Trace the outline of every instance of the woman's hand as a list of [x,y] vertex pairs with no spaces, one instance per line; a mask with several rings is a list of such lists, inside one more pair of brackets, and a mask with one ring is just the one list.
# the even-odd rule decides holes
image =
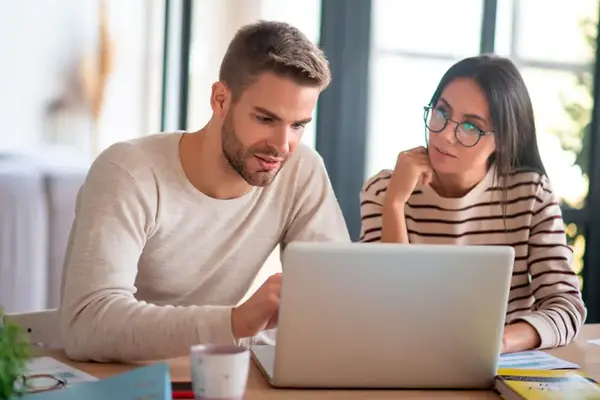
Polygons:
[[425,184],[429,184],[433,176],[433,169],[430,164],[427,150],[423,147],[418,147],[399,154],[393,174],[387,188],[383,204],[382,217],[382,225],[381,242],[388,243],[409,243],[409,241],[404,212],[404,207],[419,180]]
[[420,179],[423,184],[429,184],[433,177],[433,169],[430,163],[427,149],[421,146],[401,153],[399,154],[391,180],[386,191],[385,201],[398,205],[405,204],[413,191]]
[[503,332],[502,343],[502,354],[529,350],[534,349],[539,347],[541,342],[540,336],[533,326],[528,323],[523,321],[520,321],[513,324],[506,325]]

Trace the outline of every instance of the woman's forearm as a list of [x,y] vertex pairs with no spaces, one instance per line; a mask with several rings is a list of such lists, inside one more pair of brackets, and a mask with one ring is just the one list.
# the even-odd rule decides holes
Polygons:
[[386,243],[409,243],[404,211],[404,203],[384,202],[382,213],[382,227],[381,242]]

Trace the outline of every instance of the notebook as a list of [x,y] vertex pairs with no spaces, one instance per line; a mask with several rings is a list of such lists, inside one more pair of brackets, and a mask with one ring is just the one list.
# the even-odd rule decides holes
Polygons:
[[23,400],[68,400],[72,399],[101,400],[137,400],[141,399],[164,400],[172,400],[172,395],[170,374],[168,363],[157,363],[104,379],[82,383],[60,389],[25,395]]

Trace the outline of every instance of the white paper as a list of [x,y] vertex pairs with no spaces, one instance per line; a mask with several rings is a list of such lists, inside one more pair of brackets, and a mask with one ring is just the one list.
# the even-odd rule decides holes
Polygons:
[[78,369],[74,368],[51,357],[40,357],[29,360],[26,367],[28,375],[39,374],[47,374],[66,381],[68,387],[74,384],[98,380],[99,379]]
[[531,369],[545,370],[562,369],[578,369],[580,366],[571,362],[558,358],[541,351],[527,351],[523,352],[503,354],[500,357],[498,368]]
[[591,339],[587,341],[587,342],[591,344],[598,345],[600,346],[600,339]]

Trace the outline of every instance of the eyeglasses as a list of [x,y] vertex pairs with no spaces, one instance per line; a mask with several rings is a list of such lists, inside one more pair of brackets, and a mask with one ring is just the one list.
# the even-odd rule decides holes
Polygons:
[[31,375],[26,375],[21,377],[19,381],[22,390],[27,393],[37,393],[60,389],[64,388],[67,384],[66,380],[57,377],[50,374],[33,374]]
[[438,133],[445,129],[449,122],[455,123],[454,134],[458,143],[465,147],[472,147],[476,145],[482,136],[490,135],[494,132],[485,132],[469,122],[457,122],[449,118],[444,110],[430,106],[424,106],[424,119],[425,125],[431,132]]

